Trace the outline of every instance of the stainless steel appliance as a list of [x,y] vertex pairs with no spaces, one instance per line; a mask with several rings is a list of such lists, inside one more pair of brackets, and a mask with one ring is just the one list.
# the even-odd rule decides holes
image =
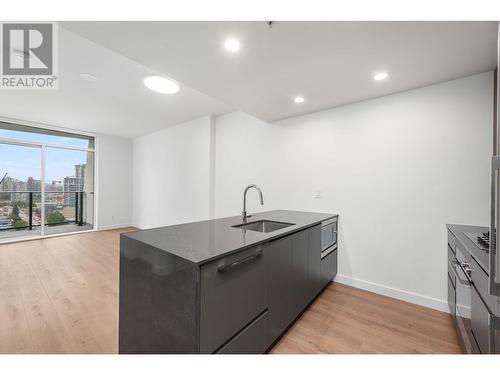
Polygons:
[[337,249],[337,230],[338,226],[337,217],[329,220],[322,222],[322,246],[321,259],[325,258],[328,255],[332,252]]
[[477,353],[488,354],[500,353],[500,332],[497,324],[500,311],[500,298],[489,293],[489,250],[485,247],[488,240],[487,228],[478,226],[447,224],[448,234],[448,301],[450,308],[464,352],[473,354]]
[[468,232],[464,232],[465,235],[482,251],[488,254],[489,253],[490,241],[489,231],[480,234]]
[[[498,226],[500,223],[500,192],[499,187],[500,173],[500,139],[499,118],[500,110],[499,95],[500,91],[499,77],[500,55],[500,48],[497,48],[497,68],[495,72],[494,97],[494,107],[493,148],[493,154],[491,166],[491,221],[490,223],[488,265],[485,270],[487,277],[487,287],[488,297],[483,296],[483,300],[495,297],[495,301],[491,305],[487,304],[489,308],[487,312],[484,316],[488,323],[487,327],[488,331],[490,349],[495,353],[500,353],[500,305],[498,297],[500,296],[500,276],[499,272],[500,266],[500,259],[499,252],[500,246],[498,232]],[[499,39],[500,41],[500,28],[499,30]]]

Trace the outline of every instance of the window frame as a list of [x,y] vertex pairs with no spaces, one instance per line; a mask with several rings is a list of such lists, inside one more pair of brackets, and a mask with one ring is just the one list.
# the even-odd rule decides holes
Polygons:
[[[54,126],[26,121],[7,118],[0,116],[0,129],[8,128],[6,130],[33,129],[32,133],[46,134],[92,140],[93,147],[86,148],[60,145],[51,143],[20,140],[0,137],[0,144],[5,144],[40,148],[41,152],[41,207],[41,234],[38,236],[32,236],[8,238],[0,240],[0,244],[61,236],[96,231],[98,227],[98,156],[97,147],[99,138],[97,134],[75,130],[62,129]],[[93,177],[94,207],[93,228],[88,230],[54,234],[45,234],[45,163],[46,147],[58,149],[88,152],[93,153]]]

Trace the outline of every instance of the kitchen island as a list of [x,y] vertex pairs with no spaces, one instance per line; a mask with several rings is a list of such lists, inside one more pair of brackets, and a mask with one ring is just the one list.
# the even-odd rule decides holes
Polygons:
[[337,215],[294,211],[277,210],[257,214],[244,221],[238,216],[137,231],[122,234],[120,241],[120,284],[119,353],[265,353],[333,278],[337,269]]

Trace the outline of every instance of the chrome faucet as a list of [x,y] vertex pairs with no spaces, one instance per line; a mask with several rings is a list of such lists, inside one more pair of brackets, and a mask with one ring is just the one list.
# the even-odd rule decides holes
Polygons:
[[260,204],[262,205],[264,204],[263,199],[263,195],[261,190],[257,185],[253,184],[251,184],[246,187],[243,194],[243,201],[242,220],[245,221],[251,215],[247,215],[246,206],[246,195],[248,190],[252,188],[254,188],[259,192],[260,200]]

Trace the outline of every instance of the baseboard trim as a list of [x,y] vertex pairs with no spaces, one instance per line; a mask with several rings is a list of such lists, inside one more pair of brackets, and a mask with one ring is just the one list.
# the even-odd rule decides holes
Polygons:
[[365,290],[379,294],[426,307],[440,311],[450,313],[449,307],[447,301],[434,298],[402,290],[371,282],[343,275],[337,274],[334,281],[357,288]]
[[120,229],[119,228],[133,227],[133,225],[129,223],[125,223],[127,224],[116,224],[104,226],[98,226],[100,227],[96,230],[102,231],[103,230]]

